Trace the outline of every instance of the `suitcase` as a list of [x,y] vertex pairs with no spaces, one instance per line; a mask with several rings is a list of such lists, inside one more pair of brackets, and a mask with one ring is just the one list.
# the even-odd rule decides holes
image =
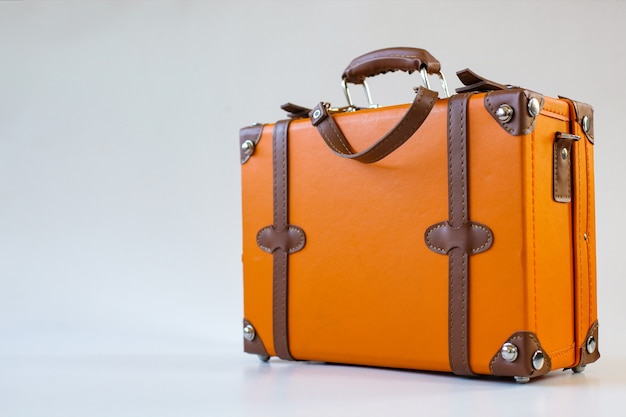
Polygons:
[[[414,48],[389,48],[368,53],[352,61],[342,75],[348,106],[339,109],[323,102],[310,109],[290,104],[283,106],[290,117],[272,124],[257,124],[240,130],[242,188],[244,307],[244,350],[266,361],[273,356],[286,360],[299,360],[507,377],[523,382],[560,368],[579,372],[599,358],[596,288],[593,154],[594,150],[593,109],[589,105],[562,97],[553,98],[522,88],[492,82],[466,69],[457,73],[464,86],[449,98],[438,60],[425,50]],[[420,73],[424,86],[417,88],[413,103],[385,107],[357,108],[352,102],[348,85],[363,84],[370,102],[366,78],[394,70]],[[437,76],[442,80],[441,96],[430,88],[430,78]]]

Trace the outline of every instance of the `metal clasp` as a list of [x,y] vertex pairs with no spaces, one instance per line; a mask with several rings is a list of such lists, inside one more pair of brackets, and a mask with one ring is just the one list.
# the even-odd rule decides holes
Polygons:
[[[346,78],[343,78],[341,84],[348,106],[340,108],[343,111],[354,111],[358,108],[355,106],[351,96]],[[374,103],[372,99],[371,93],[366,81],[364,79],[363,84],[365,95],[368,102],[368,108],[379,108],[379,105]],[[429,75],[425,67],[421,67],[420,72],[423,86],[432,90],[429,79]],[[448,98],[450,95],[447,83],[443,73],[439,72],[436,74],[440,81],[443,91]]]

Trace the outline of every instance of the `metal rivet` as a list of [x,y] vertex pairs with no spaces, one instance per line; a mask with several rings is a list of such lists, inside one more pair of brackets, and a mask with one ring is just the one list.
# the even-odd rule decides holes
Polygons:
[[583,238],[586,242],[588,238],[588,237],[587,233],[585,233],[583,234]]
[[513,116],[514,112],[513,108],[510,105],[506,104],[502,104],[496,111],[496,115],[501,122],[507,122],[511,120]]
[[544,355],[542,351],[541,350],[537,350],[533,355],[532,360],[532,365],[535,370],[539,370],[543,368],[545,361]]
[[593,354],[596,350],[597,347],[597,343],[594,337],[592,336],[591,336],[587,339],[586,348],[586,349],[589,354]]
[[585,115],[582,119],[582,127],[584,132],[587,133],[589,132],[591,125],[591,121],[589,117],[590,116]]
[[253,154],[255,149],[254,141],[253,143],[251,140],[247,140],[242,143],[241,147],[244,153],[245,154],[249,156]]
[[516,345],[507,342],[502,346],[501,351],[501,355],[504,360],[508,362],[512,362],[516,360],[518,355],[518,349]]
[[528,105],[528,110],[529,114],[533,117],[536,117],[540,112],[540,103],[538,99],[533,97],[529,100]]
[[253,326],[248,324],[243,329],[243,335],[246,340],[250,341],[254,340],[254,339],[256,335],[255,328],[254,330]]
[[530,377],[526,377],[516,376],[514,377],[515,381],[516,382],[522,384],[528,383],[530,381]]
[[564,160],[568,158],[568,152],[566,148],[562,148],[561,152],[561,156]]
[[313,118],[316,119],[320,117],[321,115],[321,110],[319,109],[315,109],[317,110],[314,110],[313,114]]

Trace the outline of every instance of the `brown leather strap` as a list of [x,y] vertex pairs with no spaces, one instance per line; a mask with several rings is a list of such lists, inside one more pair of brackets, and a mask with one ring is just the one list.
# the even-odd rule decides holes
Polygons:
[[273,254],[273,337],[275,354],[282,359],[294,360],[289,349],[288,324],[288,256],[302,249],[305,244],[305,235],[302,229],[294,225],[289,224],[288,205],[288,129],[290,120],[282,120],[275,124],[273,132],[273,152],[274,224],[261,229],[257,235],[257,244],[263,250]]
[[[448,135],[449,219],[448,223],[453,228],[461,228],[469,219],[467,199],[467,105],[471,94],[455,95],[449,100],[448,115]],[[469,293],[468,270],[468,254],[463,248],[455,247],[449,251],[449,351],[450,363],[453,373],[460,375],[473,375],[469,363],[468,312],[468,297]]]
[[439,93],[420,87],[413,102],[403,117],[392,129],[369,148],[361,152],[355,152],[334,120],[328,113],[326,107],[323,103],[318,104],[310,113],[311,121],[331,150],[339,156],[365,163],[371,163],[381,160],[399,147],[411,137],[423,123],[433,107]]
[[441,66],[438,60],[433,57],[429,52],[423,49],[404,47],[396,47],[377,50],[362,55],[354,59],[343,72],[342,78],[351,83],[356,84],[362,84],[367,77],[378,75],[386,72],[400,70],[409,72],[418,71],[423,67],[430,73],[436,73],[440,72]]
[[428,247],[436,253],[447,254],[449,258],[449,359],[452,372],[459,375],[473,375],[470,364],[469,355],[469,256],[484,252],[490,248],[493,243],[493,234],[488,226],[471,221],[469,215],[467,169],[468,162],[467,153],[468,105],[469,99],[473,92],[451,96],[448,105],[448,187],[449,219],[429,227],[425,233],[425,241]]

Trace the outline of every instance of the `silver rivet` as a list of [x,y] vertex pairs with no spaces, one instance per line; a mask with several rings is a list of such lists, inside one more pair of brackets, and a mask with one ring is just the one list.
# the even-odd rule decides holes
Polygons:
[[256,335],[255,328],[254,330],[253,326],[248,324],[243,329],[243,335],[246,340],[250,341],[254,340],[254,339]]
[[597,343],[594,337],[592,336],[591,336],[587,339],[586,348],[586,349],[589,354],[593,354],[596,350],[597,347]]
[[253,154],[255,149],[254,141],[253,143],[251,140],[247,140],[242,143],[241,147],[244,153],[245,154],[249,156]]
[[587,233],[585,233],[583,234],[583,238],[586,242],[588,238],[588,237]]
[[533,97],[529,100],[528,105],[528,110],[529,114],[533,117],[536,117],[540,112],[540,103],[538,99]]
[[508,362],[512,362],[516,360],[518,355],[518,349],[516,345],[507,342],[502,346],[501,351],[501,355],[504,360]]
[[568,158],[568,152],[566,148],[562,148],[561,152],[561,156],[564,160]]
[[321,110],[319,109],[315,109],[317,110],[314,110],[313,114],[313,118],[316,119],[320,117],[321,115]]
[[530,377],[526,377],[516,376],[514,377],[515,381],[516,382],[522,384],[528,383],[530,381]]
[[582,127],[584,132],[587,133],[589,132],[591,126],[591,122],[589,116],[585,115],[582,119]]
[[496,111],[496,115],[500,121],[505,122],[507,122],[511,120],[513,116],[514,112],[513,108],[510,105],[506,104],[502,104]]
[[543,368],[545,360],[543,352],[540,350],[538,350],[533,354],[532,359],[532,365],[535,370],[539,370]]

